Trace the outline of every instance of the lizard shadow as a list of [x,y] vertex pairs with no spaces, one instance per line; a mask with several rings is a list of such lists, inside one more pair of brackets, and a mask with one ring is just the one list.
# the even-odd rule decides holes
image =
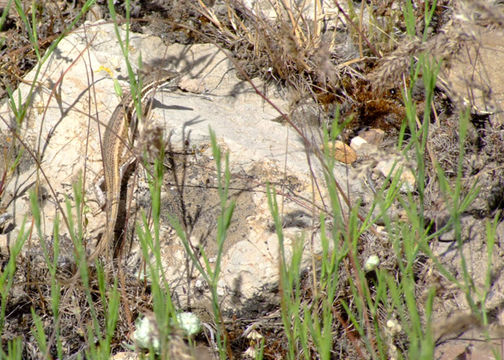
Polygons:
[[190,107],[183,106],[177,105],[167,105],[156,99],[155,98],[152,104],[152,108],[154,109],[159,108],[157,109],[170,110],[177,110],[194,111],[194,109]]

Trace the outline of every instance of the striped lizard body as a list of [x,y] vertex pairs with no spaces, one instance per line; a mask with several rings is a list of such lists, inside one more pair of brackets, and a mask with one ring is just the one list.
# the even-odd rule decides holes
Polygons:
[[137,122],[147,119],[151,110],[153,97],[158,88],[171,84],[178,75],[174,72],[162,70],[153,72],[148,76],[144,77],[140,98],[142,111],[142,117],[136,115],[136,100],[128,93],[116,107],[107,125],[103,138],[102,154],[105,188],[107,194],[105,206],[107,218],[105,232],[87,261],[92,261],[100,254],[108,255],[110,247],[117,242],[115,230],[119,213],[122,177],[121,170],[129,165],[134,158],[128,148],[128,135],[131,130],[131,143],[133,143],[135,135]]

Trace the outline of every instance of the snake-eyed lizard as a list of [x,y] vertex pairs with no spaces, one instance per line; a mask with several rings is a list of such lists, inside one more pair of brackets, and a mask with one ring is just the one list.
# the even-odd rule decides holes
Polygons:
[[[86,261],[92,262],[98,255],[103,253],[108,254],[110,246],[117,241],[115,230],[119,213],[122,177],[122,169],[129,165],[134,158],[128,149],[128,132],[132,132],[131,138],[134,142],[135,133],[134,124],[140,120],[136,113],[136,100],[129,92],[116,107],[107,125],[103,138],[102,154],[104,179],[106,195],[105,207],[107,218],[105,232],[97,245]],[[143,77],[141,94],[142,114],[141,120],[147,119],[151,110],[153,97],[157,89],[174,83],[178,77],[178,73],[164,70],[157,70]],[[78,272],[69,280],[71,281],[80,276]]]

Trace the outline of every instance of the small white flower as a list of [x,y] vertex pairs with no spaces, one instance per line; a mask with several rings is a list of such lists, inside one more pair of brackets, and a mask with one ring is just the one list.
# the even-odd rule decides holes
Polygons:
[[370,256],[369,256],[365,263],[364,268],[366,271],[370,271],[375,270],[378,266],[380,262],[379,257],[376,255],[372,255]]
[[263,337],[258,331],[254,330],[252,330],[246,337],[247,339],[256,340],[262,340],[263,338]]
[[190,312],[183,312],[177,314],[177,320],[181,329],[185,332],[187,336],[192,336],[200,332],[201,330],[201,323],[198,317],[194,314]]
[[395,320],[393,319],[389,319],[386,324],[387,326],[390,330],[392,335],[394,335],[400,332],[401,332],[402,328],[400,324]]
[[138,318],[135,323],[136,329],[133,335],[133,339],[139,348],[146,349],[153,349],[158,354],[160,350],[159,334],[155,320],[150,316],[143,316],[142,318]]
[[245,351],[244,356],[246,358],[256,358],[257,351],[252,347],[250,347]]

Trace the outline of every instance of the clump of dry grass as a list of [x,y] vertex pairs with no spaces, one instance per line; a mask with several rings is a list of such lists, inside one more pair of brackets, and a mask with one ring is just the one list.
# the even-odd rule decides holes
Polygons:
[[344,26],[338,16],[329,18],[327,14],[323,14],[320,5],[315,2],[312,18],[307,18],[307,11],[300,7],[292,6],[285,1],[272,2],[262,10],[258,8],[251,10],[242,3],[229,4],[224,18],[200,2],[202,14],[214,25],[215,29],[207,28],[208,33],[214,38],[224,43],[226,48],[231,49],[243,68],[251,77],[259,75],[272,81],[281,81],[304,94],[308,93],[317,94],[325,92],[333,92],[338,88],[344,73],[352,75],[352,71],[347,69],[345,62],[349,64],[359,60],[358,50],[346,32],[327,31],[327,27],[334,29]]
[[[417,37],[407,37],[402,6],[398,1],[372,1],[368,4],[362,2],[358,10],[349,0],[343,7],[338,1],[330,12],[316,2],[305,2],[298,6],[280,0],[267,2],[266,6],[250,9],[242,2],[229,2],[223,7],[212,7],[200,1],[197,9],[208,22],[201,29],[211,40],[231,50],[240,67],[249,77],[260,76],[268,81],[285,84],[290,90],[292,108],[306,105],[306,99],[313,99],[319,105],[323,106],[318,123],[329,121],[324,114],[332,115],[338,104],[344,109],[342,117],[354,115],[354,121],[349,125],[353,129],[372,126],[399,129],[404,111],[400,92],[409,76],[411,59],[426,52],[438,59],[446,59],[459,50],[463,34],[456,37],[442,29],[451,14],[448,10],[449,1],[439,1],[429,28],[427,42],[420,39],[424,30],[423,7],[414,7]],[[390,121],[384,112],[391,112],[401,119]],[[389,96],[385,93],[392,89],[395,95]],[[313,10],[307,11],[308,5],[313,5]]]
[[[0,97],[5,96],[5,87],[15,88],[25,73],[33,68],[38,60],[29,38],[29,35],[25,28],[22,20],[15,10],[14,5],[14,1],[12,1],[10,10],[2,27],[2,32],[0,54],[0,85]],[[64,30],[69,18],[74,18],[79,13],[80,8],[67,2],[47,1],[21,1],[22,5],[28,18],[35,19],[36,23],[31,25],[36,28],[36,31],[39,39],[38,44],[40,50],[43,51],[51,45],[58,35]],[[4,9],[8,2],[4,1],[0,6],[0,10]]]
[[[34,346],[26,346],[24,358],[36,359],[43,358],[34,336],[31,335],[33,324],[30,315],[29,307],[36,311],[37,315],[46,320],[48,344],[51,353],[55,352],[56,340],[61,341],[65,354],[84,354],[88,349],[88,345],[97,340],[89,337],[88,329],[95,316],[99,321],[99,325],[104,329],[108,304],[102,303],[96,274],[92,274],[88,290],[93,302],[93,308],[89,306],[86,290],[79,279],[61,287],[61,296],[58,308],[59,316],[56,323],[51,323],[55,315],[52,310],[52,303],[54,294],[48,279],[50,275],[42,253],[41,246],[33,245],[26,255],[18,260],[19,268],[15,280],[15,287],[9,300],[7,313],[16,313],[23,318],[17,321],[14,317],[6,322],[6,328],[2,335],[5,341],[19,337],[26,339],[27,343]],[[112,349],[120,349],[125,338],[129,340],[133,324],[129,321],[131,317],[135,320],[146,308],[150,307],[151,299],[147,285],[130,275],[124,283],[118,283],[122,303],[113,340],[111,345]],[[107,289],[113,289],[115,276],[108,275],[106,279]],[[66,277],[76,271],[62,262],[68,257],[62,256],[61,271],[68,266]],[[114,274],[114,269],[107,269],[107,273]]]

